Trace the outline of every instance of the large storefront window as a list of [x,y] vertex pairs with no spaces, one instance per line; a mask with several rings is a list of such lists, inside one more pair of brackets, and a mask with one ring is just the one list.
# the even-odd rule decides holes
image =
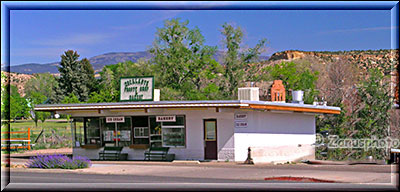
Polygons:
[[[176,116],[140,116],[124,117],[123,122],[107,122],[106,117],[90,117],[84,118],[84,143],[81,144],[93,144],[101,146],[109,145],[116,146],[145,145],[172,147],[185,147],[186,143],[185,116],[181,115]],[[168,122],[163,121],[157,122],[157,117],[165,117],[172,118],[174,122],[166,121]],[[80,142],[79,135],[80,137],[79,129],[75,128],[75,140]]]
[[103,142],[103,146],[106,145],[112,145],[117,146],[115,145],[122,146],[129,146],[131,143],[131,118],[129,117],[124,117],[124,122],[112,123],[108,123],[106,122],[106,118],[102,118],[102,128]]
[[176,116],[176,121],[174,122],[162,122],[162,127],[161,125],[162,131],[162,145],[165,147],[184,147],[185,145],[185,120],[184,116]]
[[99,118],[95,117],[91,118],[85,118],[84,122],[85,128],[85,136],[86,134],[85,144],[96,144],[100,145],[101,144],[100,135],[100,122]]

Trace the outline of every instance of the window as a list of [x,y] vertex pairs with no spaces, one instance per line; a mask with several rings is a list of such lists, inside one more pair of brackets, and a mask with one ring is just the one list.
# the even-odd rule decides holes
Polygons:
[[161,133],[161,122],[156,122],[156,118],[155,116],[151,116],[150,118],[149,116],[150,130],[150,144],[157,147],[161,147],[162,146]]
[[121,123],[108,123],[106,122],[106,118],[102,118],[101,123],[102,121],[102,132],[103,142],[102,144],[103,146],[107,144],[114,145],[118,142],[118,146],[128,146],[130,145],[132,140],[131,135],[131,118],[129,117],[124,117],[125,122]]
[[185,141],[185,117],[183,116],[176,116],[176,122],[162,122],[161,126],[162,130],[162,146],[167,147],[184,147],[186,142]]
[[148,138],[149,136],[148,131],[149,133],[149,131],[148,127],[135,127],[134,130],[134,138]]
[[85,118],[84,121],[85,132],[86,136],[85,140],[85,144],[99,144],[100,146],[100,122],[99,118]]
[[125,122],[123,123],[117,123],[117,135],[119,140],[118,141],[118,145],[121,146],[129,146],[131,143],[131,132],[132,128],[131,123],[131,118],[129,117],[125,117]]
[[149,137],[148,120],[148,116],[134,116],[133,118],[132,116],[133,132],[133,144],[149,144]]

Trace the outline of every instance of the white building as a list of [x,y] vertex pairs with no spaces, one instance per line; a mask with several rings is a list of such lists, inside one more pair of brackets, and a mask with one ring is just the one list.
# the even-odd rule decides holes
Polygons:
[[[231,100],[217,101],[161,101],[71,104],[37,105],[35,111],[52,111],[58,114],[69,114],[73,119],[73,155],[85,156],[91,159],[98,159],[100,150],[106,145],[115,145],[124,146],[122,153],[127,153],[127,160],[144,160],[144,152],[152,143],[170,148],[169,153],[175,154],[175,160],[202,160],[211,159],[223,161],[227,160],[240,162],[246,160],[249,146],[251,150],[251,155],[255,163],[262,162],[282,162],[306,159],[310,160],[314,159],[315,150],[314,146],[316,134],[315,118],[316,114],[340,114],[340,108],[327,106],[263,101],[237,100]],[[118,118],[110,119],[110,117],[124,117]],[[120,137],[115,137],[115,132]],[[122,121],[117,123],[112,121]]]

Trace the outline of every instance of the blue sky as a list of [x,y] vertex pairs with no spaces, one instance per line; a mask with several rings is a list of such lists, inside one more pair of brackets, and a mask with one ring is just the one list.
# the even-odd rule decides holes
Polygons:
[[157,28],[163,27],[163,21],[167,19],[178,18],[189,21],[189,28],[197,26],[201,31],[206,40],[205,44],[222,47],[221,41],[222,37],[220,30],[225,22],[240,26],[245,32],[243,47],[255,45],[259,39],[265,38],[269,41],[266,52],[262,55],[270,55],[274,52],[293,49],[308,51],[331,51],[344,50],[391,49],[390,35],[391,17],[389,9],[377,11],[369,10],[356,11],[352,10],[324,10],[316,11],[294,10],[290,11],[274,10],[141,10],[12,10],[10,14],[10,51],[11,65],[30,63],[47,63],[59,61],[61,55],[65,50],[72,49],[78,51],[82,58],[88,58],[108,52],[124,52],[145,51],[152,45]]

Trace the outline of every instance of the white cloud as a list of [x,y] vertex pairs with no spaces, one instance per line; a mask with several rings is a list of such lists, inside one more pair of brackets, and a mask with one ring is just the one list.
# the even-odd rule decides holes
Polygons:
[[44,46],[65,46],[86,45],[91,45],[101,43],[107,40],[112,37],[113,37],[113,33],[106,34],[108,33],[81,33],[79,34],[75,34],[64,37],[61,36],[56,38],[49,38],[38,40],[36,40],[32,41],[32,44]]

